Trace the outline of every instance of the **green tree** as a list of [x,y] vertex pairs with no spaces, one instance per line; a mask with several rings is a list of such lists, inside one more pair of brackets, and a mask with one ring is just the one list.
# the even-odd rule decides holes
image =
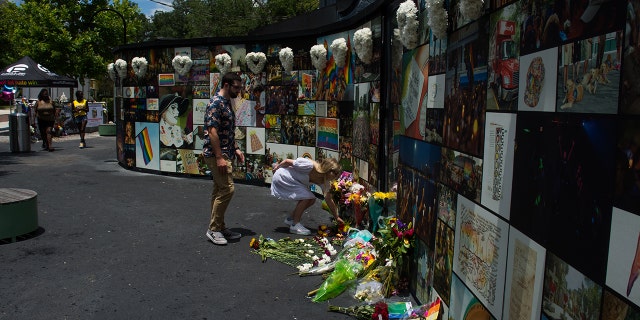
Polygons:
[[27,55],[57,73],[80,79],[82,86],[85,78],[102,78],[106,76],[105,65],[113,60],[113,48],[124,43],[124,23],[117,13],[110,11],[98,11],[102,9],[116,10],[126,21],[127,42],[139,42],[145,39],[149,23],[136,4],[127,0],[108,1],[104,0],[89,1],[61,0],[56,1],[38,0],[26,0],[18,6],[8,2],[0,2],[0,26],[0,39],[10,50],[4,51],[0,57],[3,65],[8,65],[23,56]]
[[172,4],[173,10],[168,12],[156,12],[151,19],[151,31],[148,39],[167,38],[186,38],[246,36],[250,31],[263,26],[309,12],[318,8],[319,0],[196,0],[173,0]]

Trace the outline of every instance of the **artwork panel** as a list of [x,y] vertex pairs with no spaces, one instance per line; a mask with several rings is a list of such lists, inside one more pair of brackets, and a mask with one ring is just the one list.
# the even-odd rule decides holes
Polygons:
[[327,117],[327,101],[316,101],[316,116],[321,117]]
[[400,162],[405,164],[425,174],[430,179],[436,178],[440,170],[440,165],[442,148],[438,146],[422,141],[410,138],[404,136],[400,136]]
[[595,319],[601,313],[602,287],[592,280],[581,273],[572,266],[549,251],[548,250],[545,262],[542,314],[542,318],[555,319],[562,317],[568,319],[578,319],[584,316]]
[[513,156],[515,147],[516,125],[516,115],[509,113],[493,113],[488,112],[486,116],[487,122],[485,126],[485,147],[483,163],[482,185],[481,204],[509,221],[510,216],[511,196],[511,190],[513,175]]
[[603,300],[603,305],[601,319],[604,320],[635,320],[640,319],[640,310],[636,307],[629,304],[607,289],[605,289]]
[[604,260],[592,259],[593,256],[606,256],[610,229],[615,165],[614,159],[616,122],[609,117],[542,113],[527,113],[518,115],[516,139],[520,147],[516,149],[513,162],[518,164],[514,169],[510,222],[515,227],[539,243],[544,243],[546,248],[552,251],[586,275],[598,282],[604,282],[606,264]]
[[176,173],[176,167],[177,155],[178,153],[176,149],[168,148],[160,148],[160,171],[165,172]]
[[197,175],[200,174],[200,170],[197,159],[197,153],[202,151],[198,151],[189,149],[177,149],[176,172],[181,173]]
[[265,128],[249,127],[247,128],[246,143],[247,148],[246,149],[246,154],[260,154],[264,155],[265,151],[266,142],[265,133]]
[[332,118],[326,118],[318,117],[317,120],[316,127],[317,147],[325,148],[331,150],[338,151],[339,143],[339,120]]
[[606,285],[626,299],[632,302],[636,306],[640,306],[640,288],[636,281],[640,266],[640,216],[636,215],[624,210],[614,207],[612,213],[611,230],[609,244],[609,252],[607,260],[607,266]]
[[452,276],[451,299],[449,306],[449,319],[478,319],[495,320],[496,318],[492,316],[488,309],[482,303],[465,285],[463,281],[454,273]]
[[445,74],[440,74],[438,75],[430,75],[428,79],[428,91],[427,108],[431,109],[432,108],[443,109],[444,107],[445,92],[444,88],[445,80]]
[[505,221],[478,205],[463,196],[459,196],[457,202],[458,206],[457,210],[453,270],[494,316],[499,320],[503,309],[504,288],[508,245],[508,236],[509,226]]
[[204,124],[204,118],[206,111],[207,106],[209,102],[209,99],[193,99],[193,123],[196,124]]
[[437,183],[438,218],[446,224],[451,228],[455,228],[455,224],[457,205],[457,192],[454,190],[441,183]]
[[[564,44],[562,48],[564,64],[558,71],[557,77],[558,79],[556,104],[558,112],[591,113],[618,114],[620,83],[620,70],[614,69],[613,57],[617,55],[617,34],[623,31],[617,31]],[[567,65],[564,54],[572,53],[571,65]]]
[[451,286],[453,257],[454,257],[455,233],[454,229],[450,228],[439,219],[436,223],[435,255],[435,259],[433,287],[447,305],[450,305]]
[[617,172],[615,182],[614,205],[624,210],[640,215],[640,184],[640,119],[626,119],[617,121],[618,129],[618,141],[616,150],[617,154],[616,158],[617,162],[616,167]]
[[414,204],[415,208],[413,210],[415,214],[414,222],[415,234],[427,244],[430,248],[434,248],[437,214],[435,206],[436,200],[436,186],[434,181],[418,173],[414,177],[412,192],[416,194],[409,197],[415,200]]
[[542,300],[542,291],[545,263],[546,249],[516,229],[511,226],[509,234],[509,239],[505,296],[504,301],[503,320],[513,319],[536,320],[540,319]]
[[158,137],[159,128],[158,123],[135,122],[135,164],[137,168],[154,170],[158,171],[160,168],[160,162],[159,158],[160,153],[159,136]]
[[495,11],[490,14],[489,31],[487,86],[487,110],[500,110],[509,111],[517,109],[517,101],[519,89],[519,83],[518,79],[521,75],[519,63],[519,44],[517,41],[521,33],[520,29],[520,25],[516,20],[521,4],[517,3],[502,8]]
[[442,148],[442,153],[440,165],[440,181],[453,189],[460,194],[476,202],[480,203],[481,198],[482,184],[483,160],[448,148]]
[[557,78],[554,70],[558,70],[558,60],[559,56],[557,47],[545,50],[520,57],[520,72],[519,85],[518,110],[523,111],[554,112],[556,108],[556,88]]

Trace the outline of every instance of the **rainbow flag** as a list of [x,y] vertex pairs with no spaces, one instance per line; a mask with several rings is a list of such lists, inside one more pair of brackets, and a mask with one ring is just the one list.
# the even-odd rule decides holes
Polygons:
[[137,138],[140,143],[141,152],[144,160],[145,165],[149,164],[153,157],[153,151],[151,147],[151,144],[147,127],[146,127],[138,134]]

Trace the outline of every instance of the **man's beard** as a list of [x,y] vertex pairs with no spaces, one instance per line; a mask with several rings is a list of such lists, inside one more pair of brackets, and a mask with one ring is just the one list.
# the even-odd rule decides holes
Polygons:
[[239,94],[230,90],[229,93],[230,98],[235,99],[238,95]]

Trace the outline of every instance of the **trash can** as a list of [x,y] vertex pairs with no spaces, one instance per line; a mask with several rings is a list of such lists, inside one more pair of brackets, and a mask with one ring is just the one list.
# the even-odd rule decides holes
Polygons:
[[10,143],[10,148],[11,152],[30,152],[31,150],[30,128],[27,114],[19,112],[20,113],[13,113],[9,114]]

